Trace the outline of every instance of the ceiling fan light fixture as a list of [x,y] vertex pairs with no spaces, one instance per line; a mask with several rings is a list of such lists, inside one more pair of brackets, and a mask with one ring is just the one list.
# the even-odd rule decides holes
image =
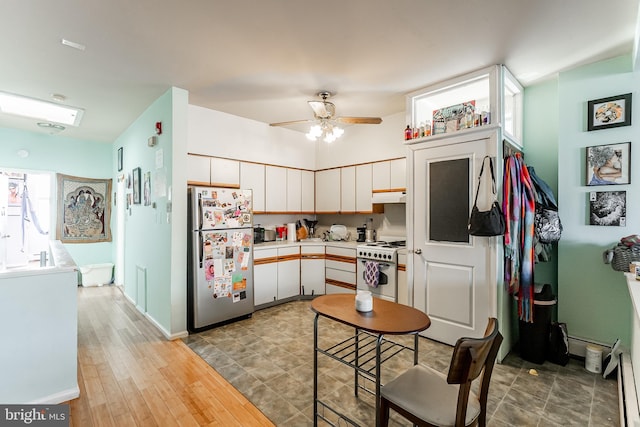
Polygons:
[[312,125],[308,133],[306,135],[308,139],[314,141],[316,140],[323,135],[323,130],[321,126],[319,125]]

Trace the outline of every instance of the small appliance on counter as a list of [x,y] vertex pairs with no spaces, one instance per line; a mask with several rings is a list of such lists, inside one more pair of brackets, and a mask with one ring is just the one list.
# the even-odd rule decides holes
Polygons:
[[276,227],[276,241],[283,241],[287,240],[287,226],[280,226]]
[[254,244],[261,243],[265,242],[265,229],[258,224],[258,225],[254,226]]
[[319,220],[307,220],[305,219],[304,221],[307,227],[308,231],[308,237],[310,238],[314,238],[315,236],[316,228],[318,221]]
[[345,241],[349,240],[350,234],[347,230],[346,226],[334,224],[330,227],[329,234],[329,239],[333,241]]
[[357,242],[365,242],[366,238],[366,233],[367,229],[366,224],[361,227],[357,227]]
[[276,230],[273,228],[265,228],[264,233],[264,242],[267,242],[276,241]]

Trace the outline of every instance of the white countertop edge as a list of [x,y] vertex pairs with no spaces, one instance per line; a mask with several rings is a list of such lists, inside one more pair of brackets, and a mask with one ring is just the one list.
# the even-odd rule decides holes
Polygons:
[[254,249],[257,250],[263,249],[284,247],[307,246],[311,245],[314,246],[329,246],[336,247],[357,248],[355,247],[362,242],[352,241],[307,241],[306,240],[293,242],[289,241],[276,241],[254,244]]
[[624,273],[625,277],[626,277],[628,289],[630,294],[635,313],[635,314],[640,319],[640,281],[635,279],[635,274],[631,273]]

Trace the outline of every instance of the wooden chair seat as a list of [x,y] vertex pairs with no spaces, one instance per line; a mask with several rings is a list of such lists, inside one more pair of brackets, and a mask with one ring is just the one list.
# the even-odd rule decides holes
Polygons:
[[[449,426],[462,427],[479,425],[486,426],[486,405],[490,379],[497,354],[503,338],[499,332],[497,319],[490,318],[483,338],[460,338],[455,345],[449,370],[446,376],[431,368],[420,365],[415,365],[381,388],[380,407],[379,418],[383,427],[388,425],[390,408],[419,426]],[[482,378],[479,395],[471,391],[471,385],[482,373]]]

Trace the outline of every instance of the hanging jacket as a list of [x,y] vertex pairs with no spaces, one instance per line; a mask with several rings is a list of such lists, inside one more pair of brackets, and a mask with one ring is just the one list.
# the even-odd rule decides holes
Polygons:
[[506,220],[506,230],[504,238],[504,252],[505,260],[504,273],[505,283],[509,292],[518,295],[518,316],[521,321],[533,322],[534,285],[533,281],[534,259],[534,242],[535,192],[528,170],[519,153],[505,158],[503,190],[503,210]]

